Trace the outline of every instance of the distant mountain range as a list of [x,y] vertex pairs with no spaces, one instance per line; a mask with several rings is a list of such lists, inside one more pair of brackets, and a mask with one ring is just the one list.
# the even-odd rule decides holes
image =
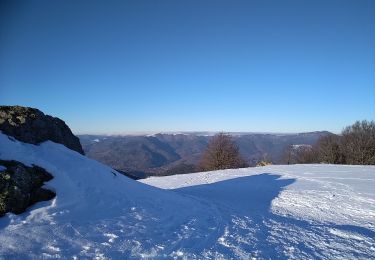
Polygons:
[[[214,133],[204,132],[197,133],[164,133],[158,134],[133,136],[135,135],[115,136],[93,135],[78,135],[85,153],[89,157],[99,161],[123,172],[135,178],[142,178],[153,175],[168,175],[178,173],[186,173],[195,171],[195,166],[199,161],[210,139]],[[231,133],[235,142],[238,144],[241,153],[245,160],[252,166],[261,159],[266,158],[276,164],[282,163],[283,159],[283,152],[288,145],[311,145],[315,143],[319,137],[330,133],[326,131],[292,134],[247,133]]]

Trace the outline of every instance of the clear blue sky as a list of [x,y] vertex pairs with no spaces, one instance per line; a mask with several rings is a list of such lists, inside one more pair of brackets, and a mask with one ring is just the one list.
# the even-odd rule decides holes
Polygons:
[[209,1],[0,1],[0,104],[32,106],[65,120],[75,133],[93,133],[151,131],[189,131],[200,130],[290,132],[321,130],[338,132],[345,126],[362,119],[375,119],[375,1],[348,0],[272,1]]

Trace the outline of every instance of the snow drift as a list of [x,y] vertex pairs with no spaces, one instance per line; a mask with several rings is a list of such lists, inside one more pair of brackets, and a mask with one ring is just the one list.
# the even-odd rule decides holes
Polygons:
[[38,203],[21,215],[8,214],[0,220],[0,257],[35,258],[80,258],[85,257],[101,259],[110,258],[148,257],[175,258],[293,258],[297,259],[326,258],[371,258],[375,253],[375,167],[365,166],[304,165],[288,166],[274,166],[190,174],[146,179],[141,183],[128,179],[112,169],[58,144],[49,141],[37,146],[16,141],[0,133],[0,159],[19,161],[27,165],[34,164],[44,168],[53,175],[54,179],[47,183],[48,188],[56,191],[57,195],[52,201]]

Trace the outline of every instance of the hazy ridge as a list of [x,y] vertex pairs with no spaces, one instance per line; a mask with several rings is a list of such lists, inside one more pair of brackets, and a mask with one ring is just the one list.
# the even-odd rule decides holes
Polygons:
[[[80,141],[85,152],[88,157],[95,159],[116,169],[130,173],[140,177],[151,175],[156,175],[173,174],[174,169],[180,173],[188,172],[192,170],[193,165],[198,163],[204,150],[213,134],[212,132],[191,132],[187,133],[165,133],[141,135],[116,135],[112,136],[108,135],[79,135]],[[251,166],[257,164],[255,163],[265,157],[272,161],[275,165],[282,163],[284,149],[289,145],[298,145],[302,144],[313,145],[318,139],[318,138],[329,133],[326,131],[315,131],[317,132],[299,133],[232,133],[234,141],[238,144],[242,155]]]

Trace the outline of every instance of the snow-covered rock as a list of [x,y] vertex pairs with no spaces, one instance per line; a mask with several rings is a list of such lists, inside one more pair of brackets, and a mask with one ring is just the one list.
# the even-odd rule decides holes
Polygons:
[[286,166],[274,166],[189,174],[147,179],[137,182],[129,179],[108,167],[85,157],[59,144],[48,141],[38,146],[19,142],[0,133],[0,160],[16,160],[28,165],[34,164],[44,168],[55,177],[46,186],[56,192],[56,197],[51,201],[39,203],[21,215],[8,214],[0,220],[0,258],[150,258],[220,258],[224,259],[275,258],[308,259],[315,258],[369,259],[375,255],[375,167],[367,166],[304,165]]

